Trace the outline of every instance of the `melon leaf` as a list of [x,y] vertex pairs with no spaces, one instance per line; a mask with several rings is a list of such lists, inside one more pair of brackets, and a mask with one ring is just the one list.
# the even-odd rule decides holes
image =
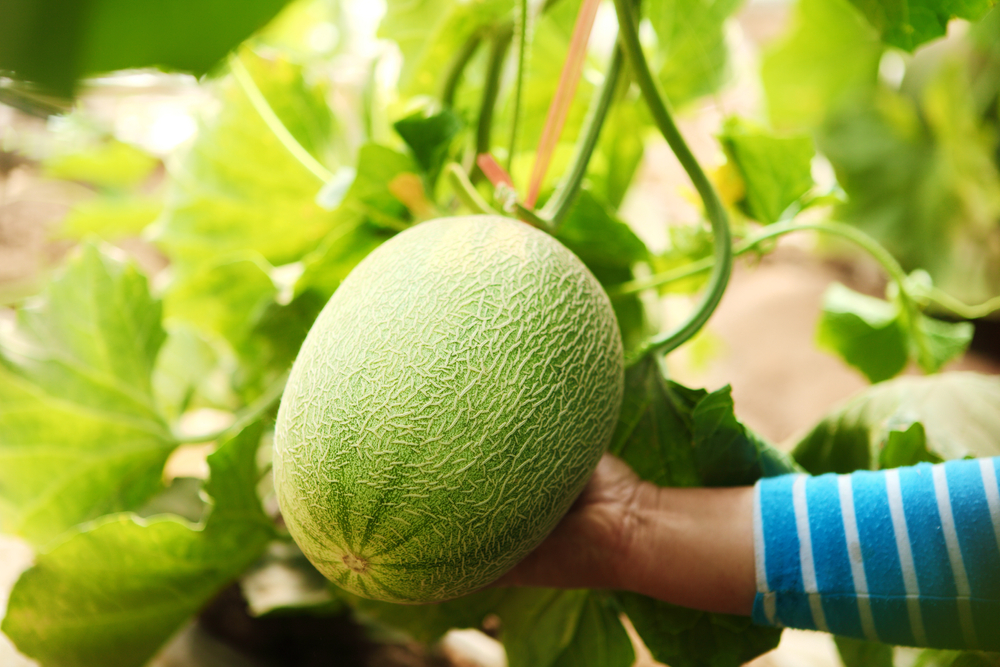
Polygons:
[[260,557],[274,533],[273,523],[262,509],[255,490],[258,474],[255,457],[262,430],[259,422],[224,442],[208,459],[210,478],[203,489],[214,499],[214,506],[203,526],[192,525],[172,514],[143,519],[133,514],[114,514],[77,529],[50,550],[37,555],[35,565],[23,574],[12,590],[2,631],[14,641],[20,651],[46,665],[139,667],[191,616],[229,582]]
[[[218,259],[234,252],[256,251],[275,266],[298,260],[338,224],[336,214],[320,207],[314,200],[323,183],[282,144],[232,76],[219,79],[214,88],[219,104],[216,113],[202,117],[197,136],[183,156],[169,167],[170,180],[166,209],[155,229],[155,240],[169,257],[177,274],[190,273],[204,261]],[[333,162],[334,118],[326,103],[324,86],[306,83],[302,69],[282,59],[266,59],[245,51],[239,57],[274,113],[302,148],[321,163]]]
[[657,36],[657,48],[653,61],[668,99],[677,106],[714,91],[725,82],[729,55],[724,32],[726,18],[741,4],[738,0],[672,0],[664,2],[646,3],[643,8]]
[[764,224],[777,222],[787,208],[800,200],[814,185],[811,170],[811,163],[816,151],[812,138],[807,135],[780,136],[768,132],[743,119],[732,117],[726,123],[719,139],[728,160],[737,170],[744,184],[744,195],[739,203],[744,212],[752,218]]
[[405,632],[418,641],[429,643],[436,641],[452,628],[479,628],[488,615],[494,614],[501,619],[501,635],[510,667],[630,667],[635,657],[627,634],[618,617],[619,611],[614,599],[598,591],[533,588],[492,588],[444,603],[414,607],[363,599],[335,589],[335,594],[343,596],[361,615]]
[[[600,199],[585,188],[578,193],[565,220],[556,233],[556,238],[582,260],[605,288],[634,279],[632,265],[649,259],[649,252],[642,240],[624,223],[616,217]],[[628,295],[612,301],[626,351],[630,350],[645,341],[650,334],[646,313],[638,295]]]
[[944,460],[967,457],[987,457],[1000,455],[1000,383],[996,377],[970,373],[950,373],[923,377],[906,376],[872,386],[829,414],[799,441],[793,453],[796,460],[812,474],[847,473],[857,469],[875,469],[907,465],[925,460]]
[[155,404],[151,379],[154,364],[165,335],[160,323],[161,305],[149,295],[146,278],[131,264],[119,261],[89,243],[71,256],[62,274],[52,281],[38,300],[19,310],[18,328],[0,341],[0,530],[20,535],[40,546],[79,523],[113,512],[136,509],[159,489],[162,466],[177,444]]
[[[619,424],[612,441],[611,452],[621,457],[643,478],[663,486],[692,486],[750,484],[760,477],[787,473],[795,469],[794,463],[739,423],[735,416],[729,386],[713,392],[692,389],[668,380],[662,359],[648,357],[627,370],[625,393]],[[639,594],[619,592],[615,597],[657,660],[679,667],[739,665],[777,646],[781,630],[756,626],[744,617],[707,613],[675,606]]]
[[708,667],[739,666],[776,647],[781,635],[781,629],[754,625],[749,617],[701,612],[680,607],[634,593],[617,593],[616,597],[646,645],[657,661],[667,663],[674,667]]

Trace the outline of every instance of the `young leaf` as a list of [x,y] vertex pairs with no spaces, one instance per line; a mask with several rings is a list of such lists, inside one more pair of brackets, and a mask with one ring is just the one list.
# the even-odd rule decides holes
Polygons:
[[419,111],[396,122],[393,126],[410,148],[417,162],[431,183],[435,181],[445,160],[454,139],[464,126],[460,117],[448,108],[436,113],[430,114]]
[[258,475],[255,457],[262,430],[258,423],[225,442],[208,459],[211,473],[204,489],[215,501],[204,527],[192,526],[168,514],[146,520],[127,514],[113,515],[79,529],[48,551],[38,555],[34,566],[22,574],[12,591],[2,629],[20,651],[46,665],[65,667],[89,667],[96,664],[114,667],[140,667],[192,615],[230,581],[260,557],[274,532],[272,523],[262,509],[255,490]]
[[[873,469],[886,465],[903,465],[912,460],[933,460],[961,458],[966,456],[985,457],[1000,455],[1000,378],[971,373],[949,373],[922,377],[906,376],[871,387],[828,415],[797,444],[793,454],[796,460],[813,475],[829,472],[846,473],[858,469]],[[917,422],[920,430],[912,428]]]
[[776,128],[809,128],[821,122],[829,110],[836,107],[859,91],[869,91],[876,83],[882,47],[877,34],[848,0],[801,0],[796,9],[793,27],[789,35],[764,57],[761,73],[771,121]]
[[[666,379],[661,359],[647,357],[627,370],[625,395],[618,426],[609,450],[621,457],[642,477],[660,485],[681,486],[747,484],[764,475],[782,474],[794,470],[794,463],[745,429],[732,414],[732,402],[728,387],[714,393],[690,389]],[[781,630],[752,625],[747,618],[701,612],[672,605],[632,593],[617,593],[616,598],[657,660],[679,666],[737,666],[777,646]]]
[[91,245],[83,245],[38,300],[21,309],[16,336],[0,342],[0,528],[42,545],[78,523],[109,513],[137,508],[159,489],[162,466],[176,443],[154,404],[151,380],[152,368],[165,335],[160,323],[161,305],[149,295],[146,280],[131,264],[117,261]]
[[734,117],[728,120],[719,139],[728,159],[737,169],[745,186],[745,194],[741,205],[751,218],[766,224],[778,221],[782,213],[811,189],[814,185],[811,173],[811,163],[815,150],[812,138],[806,135],[781,137],[774,135],[752,125],[746,121]]
[[971,342],[974,331],[973,325],[968,322],[959,322],[951,323],[921,315],[918,323],[921,339],[916,351],[916,360],[921,369],[928,373],[937,372],[945,363],[963,354]]
[[824,296],[822,313],[818,324],[816,336],[817,344],[839,355],[843,360],[863,373],[874,384],[895,377],[905,368],[909,358],[909,343],[906,331],[900,322],[898,305],[855,292],[835,282],[827,290]]

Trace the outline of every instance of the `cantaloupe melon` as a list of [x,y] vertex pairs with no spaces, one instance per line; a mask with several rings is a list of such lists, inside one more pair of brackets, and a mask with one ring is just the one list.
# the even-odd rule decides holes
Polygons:
[[518,221],[493,215],[439,219],[419,224],[383,244],[358,265],[337,290],[311,329],[295,362],[278,412],[273,471],[281,511],[291,534],[314,565],[331,580],[357,595],[412,604],[454,598],[489,584],[529,553],[553,528],[583,488],[613,434],[623,393],[623,350],[615,316],[606,293],[580,260],[551,236]]

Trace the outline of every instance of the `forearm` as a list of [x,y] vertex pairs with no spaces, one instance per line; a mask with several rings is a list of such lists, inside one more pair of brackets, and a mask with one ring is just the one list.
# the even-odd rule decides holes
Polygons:
[[750,615],[755,595],[753,519],[753,487],[720,489],[686,488],[660,488],[643,483],[625,517],[623,547],[618,571],[619,587],[654,597],[675,604],[710,611]]

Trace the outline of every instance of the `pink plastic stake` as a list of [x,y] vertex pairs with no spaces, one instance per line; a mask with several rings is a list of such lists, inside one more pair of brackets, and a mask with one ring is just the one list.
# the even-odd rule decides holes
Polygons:
[[490,153],[482,153],[477,156],[476,160],[477,164],[483,173],[495,188],[502,184],[513,188],[513,183],[511,177],[508,173],[495,159]]
[[579,11],[566,60],[563,67],[555,95],[549,107],[546,122],[539,143],[529,185],[528,197],[525,202],[527,208],[533,209],[571,105],[579,81],[586,55],[586,49],[601,0],[584,0]]

